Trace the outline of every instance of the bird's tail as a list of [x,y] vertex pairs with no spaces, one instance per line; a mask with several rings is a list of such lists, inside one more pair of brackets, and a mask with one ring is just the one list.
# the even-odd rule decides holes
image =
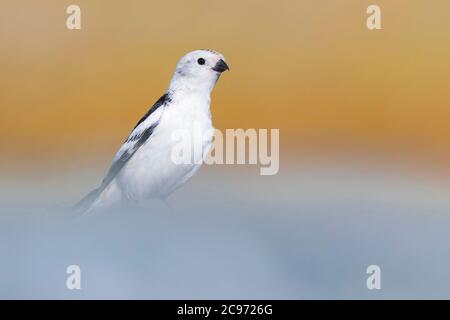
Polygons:
[[74,206],[74,210],[78,213],[83,213],[87,211],[93,204],[97,199],[101,192],[101,188],[98,188],[93,190],[89,193],[83,198]]
[[81,213],[85,214],[90,213],[94,211],[107,210],[112,209],[120,205],[124,198],[121,191],[118,187],[115,181],[113,181],[107,185],[103,185],[87,194],[84,198],[75,205],[75,209],[76,213]]

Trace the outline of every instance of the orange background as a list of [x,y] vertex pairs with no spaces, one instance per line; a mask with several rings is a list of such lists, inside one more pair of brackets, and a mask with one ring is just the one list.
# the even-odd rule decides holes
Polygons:
[[[66,161],[79,162],[98,156],[102,165],[106,165],[136,122],[166,89],[177,61],[186,52],[201,48],[208,48],[223,52],[232,70],[222,76],[212,96],[213,123],[217,128],[280,128],[282,151],[294,159],[300,154],[340,151],[387,153],[402,159],[416,159],[448,168],[450,163],[450,31],[449,24],[450,2],[446,0],[423,1],[375,1],[382,9],[382,30],[369,31],[366,27],[366,9],[373,1],[350,0],[342,1],[205,1],[18,1],[2,0],[0,7],[0,166],[8,171],[12,162],[32,170],[37,162],[52,165]],[[74,2],[82,9],[82,30],[66,30],[66,7]]]

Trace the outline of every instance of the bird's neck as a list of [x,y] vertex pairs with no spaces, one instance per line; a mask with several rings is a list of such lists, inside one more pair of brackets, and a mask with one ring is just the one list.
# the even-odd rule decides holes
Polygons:
[[211,74],[210,76],[199,77],[195,77],[183,76],[176,72],[173,77],[170,83],[168,90],[174,97],[178,95],[183,97],[190,96],[201,96],[205,98],[209,99],[212,91],[219,77],[219,76],[215,74]]
[[176,106],[181,109],[185,109],[189,112],[196,112],[210,114],[210,102],[211,100],[210,95],[210,91],[194,90],[177,90],[173,91],[169,89],[168,94],[171,100],[172,104]]
[[207,109],[209,112],[210,100],[211,92],[214,86],[214,84],[210,86],[202,84],[196,84],[191,82],[185,81],[172,81],[167,91],[170,98],[172,102],[183,105],[186,104],[191,107],[196,107],[200,109]]

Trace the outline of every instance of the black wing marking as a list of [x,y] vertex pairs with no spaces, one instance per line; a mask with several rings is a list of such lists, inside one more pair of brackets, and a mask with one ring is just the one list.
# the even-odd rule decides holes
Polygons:
[[92,191],[79,202],[75,207],[79,209],[86,210],[106,188],[117,175],[120,171],[136,152],[150,137],[160,121],[156,121],[144,130],[134,133],[136,128],[141,124],[152,114],[159,108],[171,101],[168,92],[158,99],[158,100],[138,122],[125,142],[123,148],[126,144],[128,147],[120,154],[120,150],[106,176],[99,187]]
[[135,129],[143,122],[156,110],[160,107],[167,103],[171,101],[171,98],[170,98],[168,93],[165,93],[164,95],[160,97],[157,101],[148,111],[138,122],[134,128],[133,130]]
[[140,134],[138,138],[132,141],[137,141],[129,149],[122,153],[120,157],[113,163],[106,176],[103,180],[101,186],[102,192],[116,176],[129,160],[135,153],[148,139],[151,135],[158,124],[158,122],[156,122]]
[[114,178],[117,174],[123,167],[126,163],[134,154],[147,140],[151,135],[158,124],[158,122],[156,122],[144,130],[138,133],[134,134],[133,133],[137,127],[141,124],[152,114],[159,108],[169,102],[170,102],[170,98],[167,92],[157,100],[157,101],[149,110],[138,122],[125,142],[126,143],[134,142],[131,147],[121,154],[119,158],[114,161],[106,176],[102,182],[102,186],[106,187]]

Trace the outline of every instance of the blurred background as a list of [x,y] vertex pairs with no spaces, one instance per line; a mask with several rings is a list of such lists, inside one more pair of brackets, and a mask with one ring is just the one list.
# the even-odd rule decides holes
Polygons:
[[[2,224],[0,294],[2,298],[447,298],[450,288],[450,218],[450,61],[449,2],[444,0],[426,1],[375,1],[381,8],[382,30],[368,31],[366,8],[374,2],[362,0],[248,1],[75,1],[81,8],[81,30],[66,29],[68,1],[0,1],[0,205]],[[173,214],[168,215],[157,204],[145,214],[133,212],[95,218],[95,223],[62,223],[60,208],[75,202],[100,182],[118,148],[138,120],[166,89],[177,61],[184,53],[203,47],[223,52],[232,70],[222,76],[212,95],[212,119],[216,128],[280,128],[280,174],[260,177],[257,166],[205,166],[188,185],[172,196]],[[78,263],[86,274],[88,286],[79,292],[65,290],[65,266]],[[383,273],[382,290],[369,292],[365,285],[367,265],[379,264]]]

